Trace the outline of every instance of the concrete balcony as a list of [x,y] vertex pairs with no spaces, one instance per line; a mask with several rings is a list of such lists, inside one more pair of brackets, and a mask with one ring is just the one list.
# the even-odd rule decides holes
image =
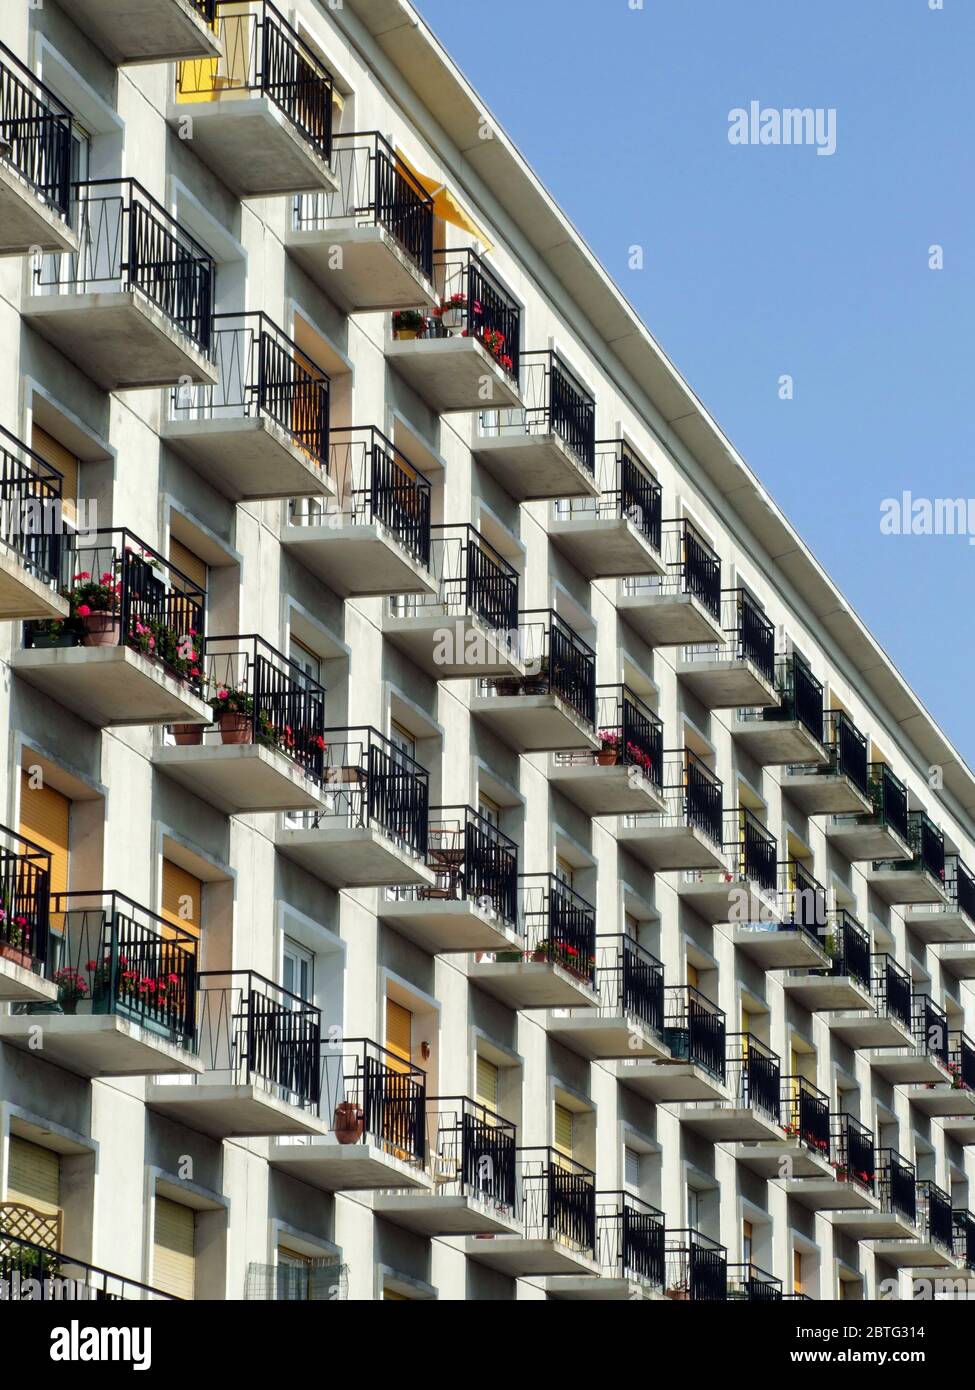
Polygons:
[[59,991],[51,978],[52,947],[49,916],[50,854],[39,846],[22,838],[16,831],[0,825],[0,881],[4,886],[4,904],[0,927],[0,1004],[11,1003],[56,1005]]
[[624,620],[652,647],[694,647],[704,645],[722,647],[726,641],[721,619],[721,565],[717,555],[687,521],[664,521],[661,530],[661,553],[664,569],[661,575],[625,580],[618,595],[617,607]]
[[750,812],[744,808],[724,814],[724,847],[727,858],[725,867],[718,869],[686,870],[677,878],[676,890],[682,902],[710,925],[743,920],[769,926],[782,923],[783,910],[777,887],[777,842]]
[[4,93],[4,123],[0,130],[0,257],[33,253],[37,250],[52,252],[76,252],[78,241],[68,222],[70,191],[69,180],[72,114],[45,85],[4,46],[0,46],[0,88]]
[[869,1247],[877,1258],[897,1268],[938,1269],[960,1268],[954,1256],[954,1224],[951,1197],[932,1182],[922,1181],[916,1183],[916,1229],[911,1239],[879,1238]]
[[[753,1142],[738,1141],[731,1146],[734,1158],[759,1176],[771,1180],[780,1179],[786,1173],[792,1179],[822,1182],[835,1180],[831,1164],[831,1139],[829,1098],[803,1076],[775,1076],[778,1092],[777,1116],[779,1127],[774,1136],[758,1136]],[[766,1084],[765,1115],[770,1115],[772,1098],[771,1084]],[[764,1068],[766,1075],[769,1069],[767,1063]]]
[[517,646],[526,673],[518,676],[495,676],[482,678],[470,702],[471,714],[509,746],[520,753],[587,749],[594,752],[602,746],[595,727],[596,714],[595,653],[554,610],[535,610],[519,613]]
[[196,1075],[183,1082],[151,1081],[146,1090],[146,1106],[172,1121],[217,1139],[322,1134],[325,1128],[318,1116],[319,1081],[318,1058],[321,1040],[320,1010],[252,971],[204,971],[198,977],[196,1032],[200,1062]]
[[660,962],[629,937],[596,935],[595,983],[599,1001],[595,1008],[557,1010],[548,1014],[545,1026],[548,1035],[588,1060],[635,1058],[668,1058],[671,1052],[663,1038],[664,997],[663,968]]
[[675,1112],[682,1125],[709,1143],[762,1142],[784,1141],[785,1133],[780,1122],[780,1062],[778,1056],[750,1034],[729,1034],[726,1038],[725,1082],[730,1098],[721,1101],[678,1105]]
[[[897,906],[923,904],[945,909],[950,905],[946,881],[946,862],[943,834],[923,812],[909,812],[907,834],[910,858],[873,862],[865,873],[868,884],[889,904]],[[919,930],[923,931],[926,916],[930,920],[931,913],[919,915]],[[928,920],[927,930],[935,932],[937,939],[945,939]],[[963,939],[967,939],[968,925],[962,925]],[[942,925],[941,932],[949,929]]]
[[519,949],[501,951],[472,960],[467,971],[470,982],[512,1009],[595,1007],[598,1002],[595,985],[595,909],[565,884],[550,874],[520,875],[518,893]]
[[665,1262],[665,1219],[662,1213],[632,1194],[623,1191],[596,1193],[596,1253],[599,1270],[598,1277],[580,1275],[545,1278],[544,1286],[549,1298],[570,1301],[657,1301],[663,1298]]
[[791,801],[804,815],[863,816],[871,814],[873,803],[870,790],[867,740],[842,710],[827,710],[825,714],[825,744],[828,762],[821,765],[798,764],[787,767],[782,777],[782,788]]
[[[910,1086],[905,1090],[909,1100],[921,1114],[936,1118],[951,1117],[961,1120],[975,1120],[975,1043],[962,1031],[948,1030],[947,1069],[951,1079],[950,1084],[931,1084]],[[935,1030],[929,1035],[936,1039],[942,1022],[939,1018],[931,1016],[929,1005],[919,1021]]]
[[975,978],[975,945],[954,943],[941,946],[935,953],[944,968],[957,979],[967,980]]
[[962,1146],[975,1145],[975,1118],[969,1115],[945,1116],[940,1121],[940,1127],[947,1138]]
[[618,1080],[645,1099],[664,1104],[697,1101],[728,1101],[730,1097],[726,1083],[726,1036],[724,1012],[697,990],[689,986],[673,986],[664,988],[664,1024],[662,1036],[670,1055],[657,1061],[630,1056],[616,1062],[615,1071]]
[[[12,665],[18,677],[97,727],[211,723],[213,713],[203,699],[198,661],[204,623],[205,595],[155,551],[125,530],[101,530],[77,535],[59,549],[60,592],[71,597],[73,615],[52,646],[46,633],[35,625],[25,627],[25,647],[14,652]],[[104,613],[93,612],[93,624],[75,614],[81,599],[105,604]]]
[[104,391],[152,388],[195,382],[215,385],[216,373],[211,357],[211,314],[215,267],[208,253],[133,179],[92,181],[74,186],[71,222],[78,231],[78,254],[46,255],[39,260],[31,291],[24,299],[21,313],[28,324]]
[[[298,199],[285,241],[287,252],[346,314],[370,311],[432,309],[440,300],[433,282],[434,199],[380,133],[374,131],[335,135],[332,144],[332,163],[338,187],[332,191]],[[416,322],[422,322],[423,314],[416,312]]]
[[209,24],[215,14],[212,0],[64,0],[59,6],[77,26],[117,65],[152,63],[191,58],[216,58],[220,51],[218,38]]
[[5,505],[0,518],[0,621],[31,619],[40,621],[63,620],[69,616],[69,603],[59,589],[63,540],[59,519],[62,490],[61,475],[13,435],[0,427],[0,479]]
[[756,920],[732,925],[731,937],[736,947],[764,971],[824,968],[830,964],[827,946],[826,890],[804,867],[800,861],[794,859],[779,865],[779,922],[770,922],[766,912]]
[[778,701],[774,706],[760,709],[740,709],[731,726],[732,733],[741,748],[760,766],[788,766],[794,764],[825,764],[829,761],[825,743],[825,727],[823,703],[823,688],[796,652],[777,661],[775,679]]
[[326,809],[280,820],[275,841],[280,852],[335,888],[378,887],[419,885],[434,888],[436,875],[426,864],[428,821],[428,772],[374,729],[324,729],[323,785]]
[[267,315],[257,312],[214,315],[211,339],[217,384],[196,386],[183,383],[171,395],[168,419],[161,430],[167,445],[231,502],[332,496],[335,490],[329,468],[329,378]]
[[598,751],[582,750],[553,753],[549,766],[549,780],[569,800],[590,816],[661,813],[666,810],[667,802],[663,789],[663,726],[651,709],[625,686],[596,686],[596,727],[601,746]]
[[665,807],[657,814],[627,816],[617,824],[618,842],[648,868],[656,872],[683,870],[727,871],[728,861],[723,845],[722,785],[706,765],[687,749],[664,750],[661,792]]
[[51,895],[50,932],[46,942],[47,975],[55,986],[55,1001],[17,1003],[7,1016],[0,1018],[0,1041],[33,1052],[41,1029],[45,1060],[84,1078],[132,1077],[165,1074],[193,1074],[203,1069],[195,1050],[194,1013],[195,970],[190,938],[122,894],[108,891]]
[[782,987],[790,1000],[812,1013],[872,1008],[870,938],[857,921],[840,909],[825,921],[823,932],[817,932],[816,945],[824,952],[826,960],[825,968],[814,965],[806,969],[793,969],[780,978]]
[[960,858],[955,854],[945,856],[945,873],[944,884],[947,902],[910,906],[905,914],[905,923],[918,940],[926,946],[941,944],[961,946],[975,944],[975,877]]
[[595,443],[595,478],[598,492],[596,496],[567,497],[554,501],[547,531],[552,544],[580,574],[591,580],[667,573],[661,554],[661,488],[655,477],[622,439]]
[[758,607],[746,589],[740,588],[721,592],[721,616],[724,638],[723,644],[688,645],[679,653],[675,671],[682,683],[706,709],[736,709],[746,707],[777,707],[781,701],[775,686],[775,629]]
[[935,1085],[951,1082],[948,1021],[944,1011],[927,995],[914,994],[912,998],[912,1037],[910,1046],[866,1051],[866,1060],[873,1070],[892,1086]]
[[582,497],[594,499],[601,493],[595,475],[595,401],[556,352],[523,352],[520,357],[522,400],[512,409],[493,409],[480,415],[480,427],[472,443],[472,452],[479,465],[495,479],[508,495],[521,502]]
[[[778,1184],[789,1196],[809,1210],[822,1213],[855,1212],[878,1213],[881,1205],[877,1192],[874,1135],[852,1115],[841,1113],[830,1116],[829,1174],[790,1175]],[[824,1161],[820,1154],[816,1161]]]

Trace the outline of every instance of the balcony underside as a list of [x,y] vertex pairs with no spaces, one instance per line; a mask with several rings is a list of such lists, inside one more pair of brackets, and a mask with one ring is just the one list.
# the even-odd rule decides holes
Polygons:
[[775,1119],[754,1107],[733,1103],[722,1102],[714,1104],[702,1104],[680,1105],[675,1112],[681,1124],[710,1143],[757,1142],[784,1141],[784,1133]]
[[579,497],[597,497],[600,491],[593,475],[557,433],[524,433],[475,437],[472,448],[475,459],[516,502],[524,502]]
[[321,790],[285,754],[260,744],[242,745],[212,744],[160,747],[153,753],[153,762],[166,775],[226,815],[295,810],[321,809],[323,802]]
[[834,1232],[840,1232],[853,1240],[912,1240],[916,1235],[916,1229],[906,1217],[895,1211],[885,1211],[874,1206],[868,1209],[837,1212],[831,1219]]
[[469,1258],[510,1278],[580,1275],[596,1278],[599,1274],[599,1266],[591,1256],[556,1240],[523,1238],[511,1236],[483,1237],[467,1236],[463,1244],[463,1253]]
[[838,1180],[834,1177],[823,1176],[806,1178],[796,1177],[777,1184],[789,1197],[810,1210],[817,1212],[858,1211],[879,1212],[879,1201],[857,1184]]
[[913,867],[899,868],[892,864],[880,863],[867,868],[865,877],[869,886],[890,905],[927,904],[947,904],[947,897],[943,885],[925,870]]
[[735,1160],[743,1164],[760,1177],[770,1180],[780,1179],[783,1173],[789,1173],[794,1178],[806,1179],[819,1183],[835,1183],[834,1173],[827,1159],[815,1153],[791,1137],[774,1142],[739,1143],[733,1145],[730,1151]]
[[373,1141],[343,1145],[331,1134],[308,1143],[271,1143],[268,1161],[275,1169],[325,1192],[364,1191],[379,1191],[408,1188],[429,1191],[431,1186],[429,1178],[420,1167],[395,1156]]
[[598,998],[589,983],[553,962],[522,960],[518,961],[471,962],[468,973],[470,982],[509,1008],[517,1010],[595,1006]]
[[383,634],[415,665],[435,680],[524,674],[509,645],[510,633],[498,634],[480,619],[468,613],[458,617],[421,610],[409,616],[383,615]]
[[597,1278],[581,1276],[555,1277],[545,1280],[544,1289],[550,1299],[572,1301],[659,1301],[665,1298],[662,1290],[635,1277],[626,1278],[605,1274]]
[[284,828],[277,832],[277,846],[279,851],[336,889],[418,885],[434,886],[434,875],[423,863],[380,832],[370,827],[352,827],[339,825],[333,828],[314,829]]
[[751,660],[725,660],[715,659],[677,660],[676,673],[681,682],[706,709],[730,709],[777,706],[780,701],[774,686]]
[[0,945],[0,1004],[11,1002],[38,1003],[56,1003],[58,994],[57,986],[30,970],[29,960],[19,959],[15,948]]
[[655,1103],[668,1104],[697,1101],[727,1101],[727,1093],[723,1083],[704,1068],[694,1063],[682,1060],[644,1060],[627,1058],[616,1063],[615,1071],[618,1081],[646,1099]]
[[35,619],[66,618],[69,612],[69,602],[27,569],[18,553],[0,544],[0,621]]
[[12,665],[18,677],[97,727],[143,726],[176,723],[210,724],[213,716],[209,706],[180,681],[130,647],[120,646],[20,650],[14,654]]
[[414,942],[430,954],[464,953],[518,949],[521,940],[513,924],[504,922],[495,912],[483,908],[469,898],[387,899],[379,904],[378,916],[400,935]]
[[283,1099],[259,1083],[235,1084],[211,1084],[205,1078],[193,1084],[152,1084],[147,1087],[146,1106],[170,1120],[219,1140],[235,1138],[287,1135],[317,1135],[325,1133],[325,1126],[313,1113]]
[[618,764],[609,766],[599,765],[584,755],[581,761],[561,764],[555,754],[550,761],[548,776],[550,784],[554,786],[571,802],[591,817],[632,814],[647,814],[664,811],[666,803],[661,793],[634,765]]
[[695,826],[676,824],[642,824],[631,826],[623,824],[617,830],[618,843],[647,867],[656,872],[724,869],[726,862],[723,850]]
[[767,924],[760,922],[734,926],[732,936],[734,945],[764,970],[824,967],[829,963],[822,947],[804,930],[786,925]]
[[896,1268],[943,1269],[958,1267],[953,1258],[942,1247],[926,1238],[905,1240],[878,1240],[871,1243],[870,1248],[875,1257]]
[[975,925],[967,914],[949,906],[939,910],[937,906],[926,907],[920,906],[912,909],[905,915],[905,922],[916,938],[925,945],[946,944],[975,944]]
[[906,842],[890,827],[880,822],[843,817],[827,823],[825,829],[827,838],[831,846],[839,850],[844,857],[852,862],[881,861],[892,859],[911,859],[911,852]]
[[191,1052],[132,1020],[115,1014],[64,1015],[57,1013],[29,1013],[0,1018],[0,1041],[34,1052],[38,1035],[43,1038],[42,1058],[74,1074],[93,1079],[99,1078],[194,1073],[202,1070],[202,1064]]
[[975,1120],[975,1092],[962,1088],[955,1088],[949,1085],[936,1085],[931,1087],[920,1085],[908,1087],[905,1093],[910,1103],[920,1112],[932,1117],[942,1118],[950,1116]]
[[961,1146],[975,1145],[975,1117],[967,1116],[956,1117],[951,1116],[941,1120],[941,1127],[945,1135]]
[[553,693],[544,694],[472,696],[471,713],[490,729],[502,741],[519,753],[588,749],[596,750],[600,744],[592,725],[588,723],[566,702]]
[[607,1060],[631,1058],[657,1059],[670,1057],[669,1049],[660,1037],[656,1035],[636,1015],[612,1014],[590,1010],[572,1011],[565,1012],[550,1012],[545,1023],[545,1029],[549,1037],[563,1044],[587,1060]]
[[480,1235],[485,1234],[520,1235],[520,1227],[511,1212],[490,1202],[450,1193],[439,1193],[435,1187],[433,1191],[380,1192],[371,1199],[370,1206],[376,1216],[426,1239]]
[[871,1008],[870,989],[851,976],[797,975],[785,975],[780,981],[788,998],[810,1013],[859,1010]]
[[181,379],[214,386],[218,378],[212,362],[157,306],[139,292],[118,290],[99,293],[69,293],[28,296],[21,313],[34,329],[103,390],[110,391],[175,386]]
[[854,1051],[881,1048],[913,1048],[913,1038],[908,1028],[893,1016],[875,1012],[871,1009],[863,1012],[836,1012],[826,1021],[831,1033]]
[[64,219],[46,203],[37,194],[2,157],[2,143],[0,143],[0,256],[25,255],[37,248],[47,252],[77,252],[77,238]]
[[184,101],[170,104],[167,115],[169,125],[178,135],[190,120],[192,133],[191,149],[238,198],[245,198],[334,191],[339,186],[325,159],[299,132],[268,97],[256,93],[230,89],[210,101]]
[[783,791],[800,811],[807,816],[826,814],[869,814],[871,810],[870,800],[842,773],[818,772],[811,769],[800,772],[786,772],[782,778]]
[[163,428],[163,439],[174,451],[188,460],[199,474],[227,498],[235,502],[309,496],[331,496],[335,488],[325,469],[292,441],[287,431],[265,415],[253,418],[227,416],[195,420],[171,420]]
[[654,550],[642,530],[626,517],[601,517],[586,513],[572,519],[555,517],[549,524],[549,537],[552,543],[570,562],[579,573],[590,580],[665,573],[665,569],[658,552]]
[[931,1054],[918,1048],[901,1048],[866,1052],[866,1061],[871,1068],[893,1086],[936,1084],[948,1082],[947,1069]]
[[509,377],[477,339],[458,337],[440,339],[394,340],[386,344],[386,355],[392,366],[414,391],[437,413],[472,412],[516,407],[521,404],[516,383]]
[[963,945],[946,945],[937,953],[943,967],[958,979],[970,979],[975,978],[975,948]]
[[115,64],[158,62],[166,60],[217,57],[221,50],[219,41],[189,0],[60,0],[60,7],[87,36],[102,49]]
[[621,617],[652,647],[661,647],[712,644],[724,645],[725,635],[718,619],[713,616],[696,597],[689,594],[656,594],[648,593],[636,595],[620,595],[617,605]]
[[731,877],[726,881],[700,881],[690,876],[679,876],[676,886],[678,894],[683,904],[691,909],[707,924],[716,925],[745,917],[748,921],[766,922],[779,916],[778,906],[774,894],[764,892],[752,881],[739,881]]
[[430,573],[379,523],[312,526],[288,525],[281,530],[281,544],[289,554],[342,598],[416,594],[435,595],[438,586]]
[[743,750],[761,766],[783,766],[795,763],[826,763],[827,755],[824,747],[799,720],[736,719],[732,720],[731,731]]
[[356,226],[337,218],[321,230],[293,229],[286,234],[285,243],[288,254],[344,313],[434,307],[439,298],[431,282],[386,229],[377,225]]

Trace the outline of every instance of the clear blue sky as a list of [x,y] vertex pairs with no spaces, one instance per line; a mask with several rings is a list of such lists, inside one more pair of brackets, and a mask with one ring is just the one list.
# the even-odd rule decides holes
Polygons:
[[[972,686],[975,681],[975,548],[959,537],[882,536],[880,501],[908,489],[917,497],[975,497],[971,419],[975,298],[973,196],[975,0],[946,0],[940,12],[923,0],[644,0],[643,10],[630,10],[630,0],[414,0],[420,11],[661,343],[970,764],[975,765]],[[728,113],[755,100],[767,107],[836,108],[837,150],[828,158],[807,147],[733,147],[728,141]],[[636,274],[626,265],[630,245],[645,246],[645,270]],[[944,270],[928,269],[931,245],[944,246]],[[794,377],[795,399],[779,400],[781,375]]]

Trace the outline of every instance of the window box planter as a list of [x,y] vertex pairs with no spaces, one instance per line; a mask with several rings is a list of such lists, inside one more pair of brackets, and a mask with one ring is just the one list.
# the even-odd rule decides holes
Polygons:
[[9,943],[0,942],[0,959],[5,959],[26,970],[31,970],[32,958],[27,950]]

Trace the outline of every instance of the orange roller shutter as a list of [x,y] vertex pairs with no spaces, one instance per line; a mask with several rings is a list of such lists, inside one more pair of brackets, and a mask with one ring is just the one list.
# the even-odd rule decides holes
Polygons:
[[51,893],[65,893],[68,887],[70,799],[48,786],[32,787],[29,774],[21,772],[20,834],[51,854]]

